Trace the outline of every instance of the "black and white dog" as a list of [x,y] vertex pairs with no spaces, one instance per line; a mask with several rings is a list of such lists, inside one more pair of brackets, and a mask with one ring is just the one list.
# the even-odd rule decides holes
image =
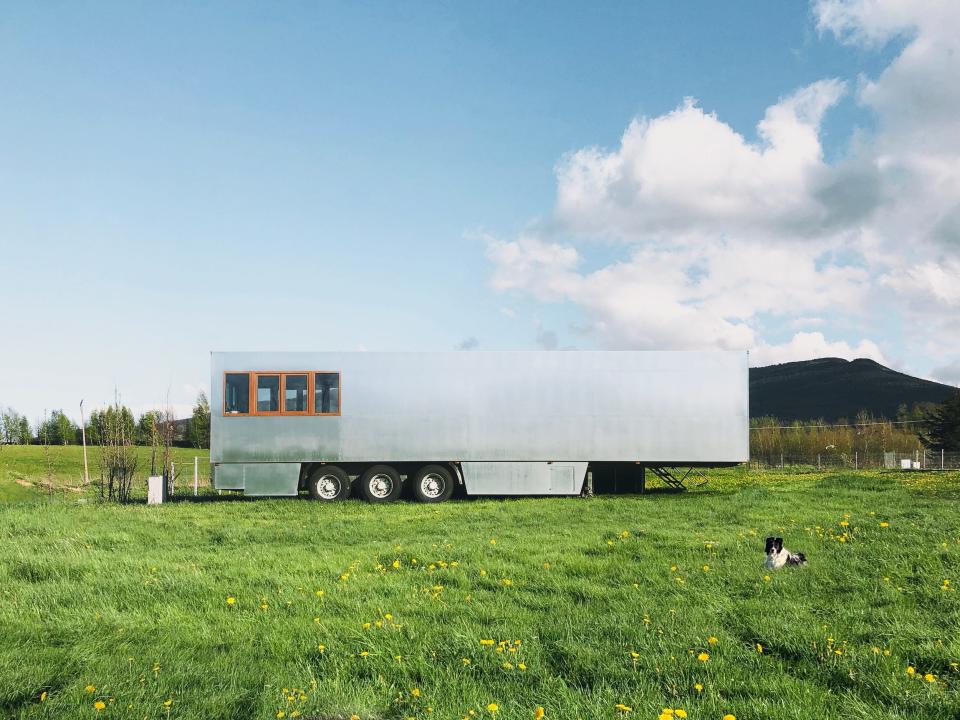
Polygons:
[[766,559],[764,564],[767,569],[778,569],[786,565],[803,565],[807,562],[804,553],[792,553],[783,547],[783,538],[777,537],[767,537],[765,544]]

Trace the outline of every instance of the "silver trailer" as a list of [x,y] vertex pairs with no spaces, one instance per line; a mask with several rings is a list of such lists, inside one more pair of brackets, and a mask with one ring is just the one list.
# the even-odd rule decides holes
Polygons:
[[748,461],[748,368],[746,352],[628,351],[493,351],[489,352],[337,352],[301,353],[213,352],[211,364],[211,456],[215,488],[262,496],[293,496],[305,491],[318,500],[344,500],[352,490],[377,503],[397,499],[405,487],[418,501],[435,502],[447,499],[458,485],[469,495],[575,495],[583,492],[587,478],[597,491],[643,491],[646,468],[670,482],[674,477],[667,468],[725,466]]

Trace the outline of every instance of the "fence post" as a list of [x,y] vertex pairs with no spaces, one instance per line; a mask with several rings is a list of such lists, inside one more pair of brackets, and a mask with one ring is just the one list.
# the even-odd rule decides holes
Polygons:
[[195,456],[194,461],[194,496],[198,496],[198,458],[199,457]]
[[821,456],[818,452],[818,472],[821,468]]
[[941,452],[941,470],[945,469],[944,468],[944,450],[942,447]]
[[170,494],[172,495],[175,489],[175,465],[173,461],[171,461],[170,487]]
[[782,470],[784,466],[783,452],[780,455],[780,469]]
[[858,469],[858,451],[855,451],[855,470]]

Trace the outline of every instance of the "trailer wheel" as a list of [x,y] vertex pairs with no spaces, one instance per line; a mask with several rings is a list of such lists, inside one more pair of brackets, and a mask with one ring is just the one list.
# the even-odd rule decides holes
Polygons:
[[392,502],[399,498],[402,488],[401,478],[396,469],[388,465],[374,465],[367,469],[360,478],[360,485],[361,491],[366,499],[371,502],[378,503]]
[[448,469],[440,465],[428,465],[419,469],[414,476],[413,491],[416,500],[427,503],[435,503],[444,501],[450,498],[454,488],[453,479]]
[[328,502],[346,500],[350,493],[350,479],[346,472],[337,466],[325,465],[316,468],[311,474],[308,481],[308,489],[311,498]]

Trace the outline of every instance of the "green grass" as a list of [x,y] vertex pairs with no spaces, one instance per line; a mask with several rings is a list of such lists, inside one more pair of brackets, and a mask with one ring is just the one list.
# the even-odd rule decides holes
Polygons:
[[[692,720],[799,718],[956,717],[960,711],[960,602],[952,588],[960,583],[960,474],[796,474],[735,472],[717,474],[707,486],[689,493],[624,497],[459,501],[432,507],[406,503],[378,507],[355,501],[333,506],[298,500],[202,499],[155,507],[102,505],[57,495],[50,501],[0,503],[0,715],[27,718],[254,718],[295,717],[377,720],[491,718],[487,705],[496,702],[498,720],[529,719],[540,705],[548,720],[620,717],[617,702],[633,708],[628,718],[657,718],[663,708],[683,708]],[[761,568],[763,536],[775,533],[810,557],[808,567],[767,573]]]
[[[60,446],[0,446],[0,502],[54,495],[74,498],[96,496],[100,469],[100,448],[95,446],[88,448],[88,466],[91,485],[83,488],[83,461],[82,448],[76,445]],[[171,448],[180,487],[186,488],[188,484],[192,489],[194,456],[199,457],[200,485],[209,489],[209,451],[205,449]],[[151,465],[151,447],[136,447],[138,468],[135,497],[146,497],[146,481]]]

